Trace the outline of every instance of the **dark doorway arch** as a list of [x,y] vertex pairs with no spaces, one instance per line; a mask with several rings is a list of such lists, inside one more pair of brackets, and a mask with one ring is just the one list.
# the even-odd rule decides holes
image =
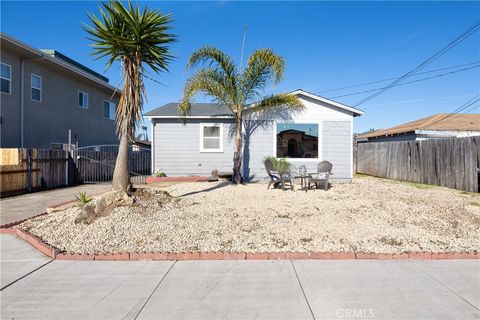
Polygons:
[[296,140],[294,139],[289,139],[288,142],[288,157],[296,157],[297,153],[297,151],[298,145]]

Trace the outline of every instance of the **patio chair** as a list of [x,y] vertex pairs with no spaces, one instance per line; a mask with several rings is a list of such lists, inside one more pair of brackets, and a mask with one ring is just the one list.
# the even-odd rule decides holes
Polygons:
[[324,190],[328,190],[329,186],[329,178],[332,174],[332,170],[333,166],[329,161],[321,161],[317,166],[317,171],[316,175],[312,175],[312,176],[309,181],[309,189],[312,184],[313,184],[315,185],[318,190],[320,184],[324,186]]
[[293,191],[293,180],[291,177],[290,173],[287,173],[281,174],[275,171],[274,170],[273,164],[271,160],[267,158],[264,162],[264,165],[268,175],[270,178],[270,180],[267,187],[268,190],[273,183],[274,188],[275,188],[279,185],[281,185],[283,190],[286,190],[286,186],[288,183],[289,189],[290,187]]

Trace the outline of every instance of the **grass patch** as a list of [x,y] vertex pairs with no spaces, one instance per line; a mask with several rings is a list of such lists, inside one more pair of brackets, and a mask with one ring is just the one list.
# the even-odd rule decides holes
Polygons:
[[360,173],[356,173],[352,176],[355,178],[359,178],[370,177],[369,175]]
[[431,189],[436,187],[437,186],[433,185],[419,183],[405,182],[409,185],[416,188],[421,189]]
[[470,202],[470,205],[478,207],[480,207],[480,202]]
[[473,196],[478,195],[478,193],[465,191],[462,191],[458,194],[462,195],[466,195]]

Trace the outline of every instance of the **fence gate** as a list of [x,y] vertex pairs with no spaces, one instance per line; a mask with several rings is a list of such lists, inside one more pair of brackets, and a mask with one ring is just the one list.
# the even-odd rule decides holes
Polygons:
[[[114,171],[115,164],[119,149],[119,145],[97,145],[93,146],[82,147],[74,150],[74,158],[76,162],[78,176],[78,180],[82,182],[107,182],[112,180]],[[132,183],[145,182],[145,177],[151,174],[151,153],[150,149],[143,148],[135,146],[129,146],[128,153],[128,166]]]

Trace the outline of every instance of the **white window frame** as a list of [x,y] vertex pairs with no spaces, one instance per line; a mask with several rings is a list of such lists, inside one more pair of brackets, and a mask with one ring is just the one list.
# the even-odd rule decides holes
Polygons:
[[[79,107],[85,109],[89,109],[89,97],[88,93],[87,93],[83,91],[79,90],[78,92],[80,95],[80,93],[84,95],[83,100],[84,106],[80,105],[78,100],[79,96],[78,94],[77,96],[77,103]],[[87,102],[85,107],[85,101],[86,101]],[[86,100],[85,100],[85,96],[86,96]]]
[[280,122],[272,121],[273,127],[273,156],[277,156],[277,124],[314,124],[318,126],[317,157],[317,158],[280,158],[282,159],[293,160],[299,162],[318,162],[322,161],[323,157],[323,147],[321,144],[323,125],[322,121],[300,121],[296,120],[292,122]]
[[[200,129],[200,135],[199,133],[200,138],[199,140],[200,152],[205,153],[223,153],[223,124],[221,123],[200,123],[199,127]],[[219,139],[220,139],[219,148],[204,148],[204,128],[207,127],[218,127],[220,128],[220,132]],[[207,139],[213,137],[206,137]]]
[[0,64],[3,65],[8,66],[9,70],[9,79],[8,79],[1,77],[1,73],[0,76],[0,78],[9,81],[9,93],[3,92],[0,93],[5,94],[11,95],[12,91],[12,69],[11,65],[1,62]]
[[[31,86],[30,91],[31,101],[37,102],[41,103],[42,101],[42,95],[43,91],[42,90],[43,84],[42,77],[36,74],[32,73],[31,74],[31,80],[30,78]],[[37,100],[33,99],[32,89],[36,89],[40,91],[40,100]],[[38,77],[40,80],[40,87],[38,88],[34,87],[33,84],[33,80],[32,82],[33,77]]]
[[[105,117],[105,113],[103,118],[111,120],[115,120],[115,113],[114,111],[113,117],[110,117],[110,111],[111,113],[110,107],[111,109],[112,105],[114,106],[114,110],[115,112],[116,105],[115,103],[109,100],[104,100],[103,103],[104,101],[103,107],[105,106],[105,102],[109,103],[109,117]],[[103,111],[104,113],[104,110]]]

